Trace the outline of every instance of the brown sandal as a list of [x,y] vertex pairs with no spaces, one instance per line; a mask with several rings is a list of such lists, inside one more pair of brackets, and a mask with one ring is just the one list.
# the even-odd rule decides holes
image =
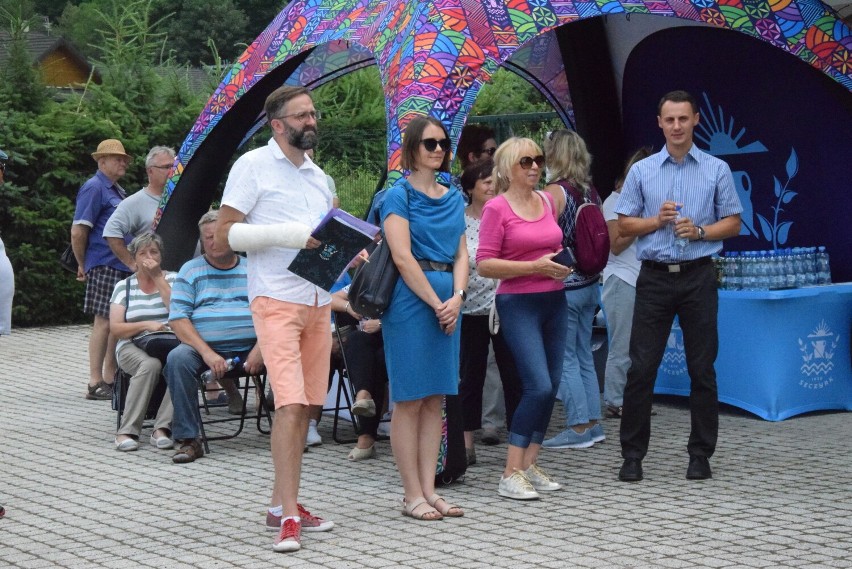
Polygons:
[[[427,499],[427,503],[444,516],[449,517],[460,517],[464,516],[464,510],[460,507],[450,503],[442,497],[437,494],[433,494],[430,498]],[[437,507],[439,502],[443,502],[445,506],[444,508]]]
[[419,521],[438,521],[443,519],[443,514],[434,508],[424,511],[419,514],[415,513],[417,509],[424,505],[428,506],[427,500],[422,497],[416,499],[410,503],[407,503],[403,498],[403,507],[402,514]]
[[113,397],[113,384],[108,384],[102,380],[97,384],[92,386],[92,385],[87,386],[88,391],[85,398],[89,400],[111,400]]

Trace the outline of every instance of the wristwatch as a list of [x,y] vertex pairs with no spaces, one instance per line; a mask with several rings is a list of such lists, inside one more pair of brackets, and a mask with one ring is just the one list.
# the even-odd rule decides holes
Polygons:
[[464,289],[460,289],[456,291],[456,294],[460,295],[463,301],[465,301],[467,297],[467,294],[465,290]]
[[698,236],[697,240],[704,240],[705,238],[705,231],[703,227],[701,226],[696,226],[698,234]]

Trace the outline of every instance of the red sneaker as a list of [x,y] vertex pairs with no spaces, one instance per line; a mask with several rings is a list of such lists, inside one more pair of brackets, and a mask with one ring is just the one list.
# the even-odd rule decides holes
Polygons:
[[[300,504],[298,504],[299,514],[301,521],[302,531],[307,532],[322,532],[331,530],[334,526],[334,522],[313,515],[309,512]],[[266,524],[267,531],[279,531],[281,526],[281,517],[273,514],[267,511]]]
[[301,523],[291,518],[287,518],[283,523],[279,533],[273,543],[273,551],[278,552],[291,552],[298,551],[301,547]]

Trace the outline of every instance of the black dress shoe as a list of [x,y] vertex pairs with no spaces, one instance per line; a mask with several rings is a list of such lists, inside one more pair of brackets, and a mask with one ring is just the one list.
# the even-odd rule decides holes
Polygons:
[[628,458],[624,460],[618,476],[620,481],[631,482],[641,481],[643,478],[643,472],[641,460],[636,458]]
[[686,474],[686,478],[690,480],[700,480],[712,478],[712,473],[708,458],[704,456],[690,455],[689,465]]

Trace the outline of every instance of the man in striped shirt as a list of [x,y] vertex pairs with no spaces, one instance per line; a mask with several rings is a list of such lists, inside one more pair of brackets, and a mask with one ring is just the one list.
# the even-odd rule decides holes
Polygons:
[[663,97],[658,106],[658,125],[664,133],[666,145],[660,152],[636,163],[629,171],[616,206],[619,233],[624,236],[637,236],[637,256],[642,265],[636,286],[636,297],[630,345],[631,366],[627,374],[620,435],[624,462],[619,473],[619,480],[633,482],[643,479],[641,462],[648,450],[653,388],[675,315],[679,318],[691,384],[691,431],[687,447],[690,457],[686,475],[687,479],[704,479],[712,477],[709,460],[715,449],[718,432],[718,397],[714,364],[718,349],[717,317],[718,301],[716,278],[711,256],[721,250],[722,240],[739,234],[741,208],[730,169],[726,163],[698,149],[693,142],[693,131],[699,120],[698,106],[693,97],[684,91],[672,91]]
[[263,363],[254,328],[248,300],[246,262],[229,248],[217,247],[213,239],[219,211],[212,211],[205,214],[199,222],[203,255],[187,262],[181,267],[172,289],[169,318],[170,325],[182,343],[169,354],[164,371],[174,407],[172,433],[179,450],[173,457],[174,463],[189,463],[203,455],[196,409],[198,404],[198,376],[209,368],[212,372],[212,379],[219,379],[227,372],[226,359],[238,356],[246,372],[253,374],[260,373]]

